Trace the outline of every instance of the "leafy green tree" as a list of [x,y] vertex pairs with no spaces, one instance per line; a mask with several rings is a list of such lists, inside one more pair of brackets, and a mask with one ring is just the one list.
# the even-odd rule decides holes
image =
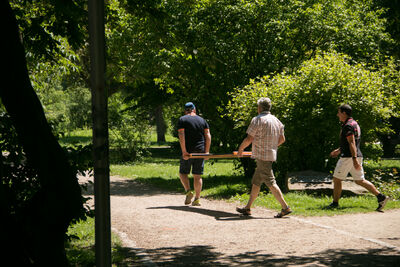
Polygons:
[[[11,150],[9,155],[16,155],[15,150],[19,156],[25,156],[24,160],[29,167],[20,171],[9,170],[8,159],[18,168],[21,163],[11,158],[5,159],[5,155],[1,154],[0,212],[3,224],[2,231],[2,239],[7,245],[3,253],[3,262],[10,262],[18,266],[68,266],[64,246],[65,234],[70,223],[84,215],[85,211],[83,205],[84,201],[76,175],[77,171],[70,163],[67,154],[58,143],[45,116],[40,102],[30,82],[24,48],[21,41],[21,36],[26,46],[31,48],[30,52],[39,55],[51,55],[54,48],[48,38],[56,38],[56,34],[71,34],[80,32],[78,25],[74,19],[82,10],[76,2],[64,1],[45,1],[41,2],[31,1],[10,1],[14,9],[14,12],[8,1],[0,1],[0,23],[7,26],[2,33],[3,39],[4,61],[7,65],[2,69],[1,78],[3,85],[0,89],[0,97],[3,105],[9,116],[16,134],[19,148]],[[21,177],[33,183],[37,182],[36,186],[28,189],[29,194],[23,190],[18,192],[8,191],[16,189]],[[1,151],[13,141],[5,138],[11,135],[2,135]],[[19,194],[18,199],[23,201],[18,207],[14,206],[15,201],[8,197]],[[80,35],[67,36],[79,41]],[[35,16],[27,15],[33,12],[37,12]],[[77,11],[74,15],[68,11]],[[22,145],[23,154],[19,152]],[[23,170],[34,170],[28,172]]]
[[84,83],[76,79],[77,73],[72,70],[70,66],[61,63],[57,64],[49,62],[41,62],[32,69],[30,75],[33,86],[40,100],[47,118],[53,129],[55,135],[61,134],[77,128],[82,128],[89,127],[91,123],[91,99],[90,90],[84,87]]
[[[117,9],[125,8],[121,21],[110,19],[111,30],[109,42],[112,55],[112,68],[116,80],[129,85],[127,89],[153,101],[161,99],[165,103],[193,101],[201,108],[204,115],[210,122],[213,132],[213,144],[220,144],[225,151],[235,138],[231,133],[232,121],[220,119],[226,111],[224,107],[229,100],[229,93],[234,87],[246,85],[250,79],[270,74],[294,70],[305,60],[312,58],[318,50],[323,51],[335,50],[350,55],[354,61],[375,64],[382,61],[386,53],[383,49],[391,44],[390,36],[385,31],[385,21],[381,18],[382,10],[374,8],[371,1],[358,0],[354,1],[325,0],[253,1],[226,0],[218,1],[134,1],[121,1]],[[156,93],[148,93],[149,89]],[[143,86],[149,84],[155,86]]]
[[385,23],[387,31],[391,35],[395,42],[395,44],[390,46],[386,48],[394,56],[398,59],[400,59],[400,0],[374,0],[373,2],[375,7],[379,9],[384,9],[382,16],[386,19],[386,23]]
[[[238,87],[232,95],[232,100],[228,106],[228,116],[235,122],[237,135],[243,134],[252,117],[256,115],[256,102],[259,97],[269,97],[272,101],[272,111],[285,125],[286,142],[279,151],[277,167],[282,181],[288,171],[305,170],[309,169],[327,171],[331,169],[333,162],[326,164],[330,152],[338,146],[338,134],[340,130],[340,124],[336,116],[338,105],[345,103],[350,104],[353,108],[353,116],[359,123],[362,129],[363,152],[365,157],[374,158],[380,155],[381,150],[374,145],[377,140],[378,134],[389,130],[385,120],[392,115],[399,100],[399,89],[389,86],[389,80],[385,78],[382,72],[368,70],[364,64],[350,64],[351,58],[346,55],[334,53],[317,54],[315,58],[304,62],[297,71],[289,73],[284,72],[273,76],[265,76],[257,80],[252,80],[248,86]],[[250,169],[249,174],[254,170]]]

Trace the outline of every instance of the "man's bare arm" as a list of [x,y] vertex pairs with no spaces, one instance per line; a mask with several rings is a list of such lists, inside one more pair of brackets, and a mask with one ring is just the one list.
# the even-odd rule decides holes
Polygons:
[[186,150],[185,139],[185,134],[184,129],[178,129],[178,135],[181,149],[183,158],[186,160],[189,158],[189,154]]
[[211,135],[209,129],[204,129],[205,143],[205,153],[209,153],[210,149],[211,141]]
[[284,134],[282,134],[279,138],[278,143],[278,147],[284,143],[286,139],[285,138]]
[[361,166],[357,159],[357,149],[356,147],[354,135],[353,134],[348,136],[347,135],[347,140],[349,144],[349,146],[353,161],[353,165],[357,170],[361,169]]
[[239,147],[238,152],[238,157],[241,157],[243,152],[246,147],[247,147],[253,142],[254,138],[254,137],[250,135],[246,135],[248,136],[244,139]]

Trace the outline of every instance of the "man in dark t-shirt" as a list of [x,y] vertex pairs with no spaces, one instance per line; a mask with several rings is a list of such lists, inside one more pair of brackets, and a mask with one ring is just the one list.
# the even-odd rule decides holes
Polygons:
[[334,189],[333,190],[333,202],[327,207],[331,208],[335,208],[339,206],[338,202],[340,198],[342,189],[342,181],[347,178],[348,173],[350,173],[355,183],[365,188],[377,197],[378,203],[377,211],[382,211],[389,198],[379,192],[373,184],[365,179],[362,164],[363,157],[360,148],[361,134],[361,130],[357,122],[351,117],[352,109],[349,105],[346,104],[339,106],[337,116],[342,123],[342,127],[340,135],[340,148],[333,150],[330,154],[331,157],[336,157],[340,155],[340,158],[337,163],[333,176]]
[[351,154],[349,143],[347,139],[349,136],[354,135],[355,144],[356,148],[356,157],[360,157],[361,158],[363,157],[360,148],[361,134],[361,130],[358,124],[352,117],[349,117],[345,119],[346,120],[342,123],[342,127],[340,135],[340,156],[343,157],[352,157],[352,152]]
[[192,102],[185,103],[185,115],[179,118],[178,125],[178,133],[182,155],[180,162],[180,166],[179,173],[181,182],[186,192],[185,205],[187,205],[191,203],[193,196],[193,192],[191,189],[188,176],[191,170],[194,180],[193,185],[195,192],[195,198],[191,205],[196,206],[200,206],[200,195],[202,188],[202,180],[201,175],[203,174],[204,164],[204,159],[189,159],[189,153],[209,153],[211,141],[211,137],[208,123],[201,117],[196,114],[196,108]]

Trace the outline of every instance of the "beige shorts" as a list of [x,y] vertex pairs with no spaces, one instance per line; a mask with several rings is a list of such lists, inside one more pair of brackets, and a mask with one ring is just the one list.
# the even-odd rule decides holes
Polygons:
[[272,185],[276,184],[275,177],[272,168],[272,161],[268,161],[256,160],[257,166],[252,179],[252,184],[259,186],[261,186],[263,182],[264,183],[268,186],[272,186]]
[[[349,173],[350,173],[354,181],[355,180],[363,180],[365,179],[364,175],[364,171],[362,166],[360,170],[356,170],[353,165],[353,159],[348,157],[344,157],[346,158],[340,158],[337,163],[336,167],[334,171],[333,177],[338,179],[345,180],[347,177]],[[363,157],[357,157],[358,161],[362,164]]]

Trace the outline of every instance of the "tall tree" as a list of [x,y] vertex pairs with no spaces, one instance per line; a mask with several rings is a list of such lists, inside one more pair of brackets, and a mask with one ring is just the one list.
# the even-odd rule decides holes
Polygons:
[[[233,121],[220,119],[230,98],[229,93],[236,87],[243,86],[256,77],[296,69],[303,61],[311,58],[319,51],[329,51],[333,50],[349,54],[354,61],[374,64],[381,60],[387,51],[383,49],[391,44],[390,36],[385,32],[384,21],[380,16],[383,10],[372,8],[372,0],[349,0],[345,1],[333,0],[291,0],[287,1],[271,0],[252,1],[232,0],[211,1],[161,0],[149,1],[132,0],[119,2],[125,9],[122,22],[115,24],[109,37],[114,73],[117,80],[129,83],[134,90],[143,97],[150,97],[155,101],[182,103],[190,99],[194,101],[209,121],[213,130],[213,144],[223,144],[223,149],[228,149],[228,144],[234,142],[236,136],[232,131]],[[165,97],[155,97],[158,93],[150,94],[147,90],[155,90],[163,93]],[[150,88],[142,85],[153,82],[156,86]],[[119,20],[109,20],[114,23]]]
[[[1,72],[2,85],[0,89],[0,96],[3,104],[12,121],[25,154],[29,163],[37,171],[40,187],[31,198],[24,203],[24,208],[18,213],[3,210],[8,207],[1,202],[1,213],[6,216],[1,219],[7,223],[10,228],[2,228],[3,234],[6,238],[5,243],[10,244],[3,260],[7,262],[12,262],[16,265],[55,266],[68,266],[64,248],[65,234],[71,221],[80,217],[84,212],[82,195],[75,172],[69,163],[66,155],[56,140],[46,119],[40,102],[31,85],[28,73],[27,64],[17,21],[8,1],[0,1],[0,24],[4,25],[3,38],[4,61],[7,65]],[[18,242],[12,241],[15,237],[19,238]],[[66,1],[56,1],[60,3]]]

